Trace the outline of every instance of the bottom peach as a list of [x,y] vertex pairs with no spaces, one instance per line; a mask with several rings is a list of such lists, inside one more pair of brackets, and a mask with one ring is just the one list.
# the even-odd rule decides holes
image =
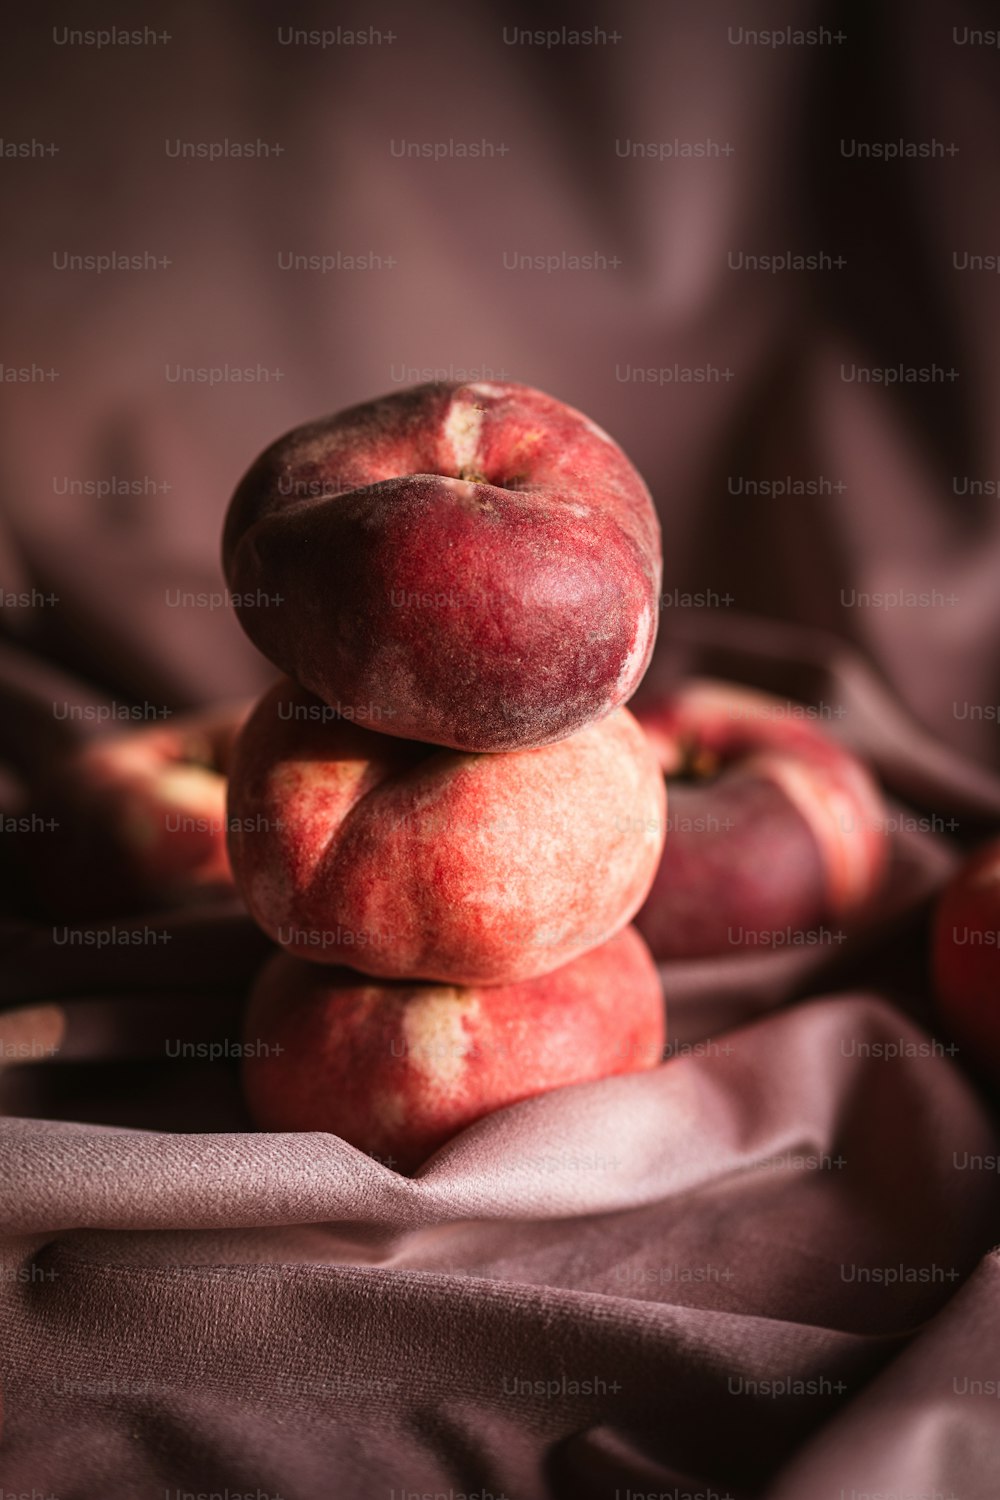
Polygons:
[[329,1131],[401,1171],[411,1171],[454,1134],[493,1111],[542,1092],[575,1083],[654,1067],[662,1058],[666,1036],[663,992],[655,965],[639,933],[629,927],[594,950],[541,977],[508,985],[454,987],[429,982],[373,981],[350,970],[316,966],[280,953],[267,964],[252,992],[245,1022],[244,1091],[253,1119],[266,1131]]

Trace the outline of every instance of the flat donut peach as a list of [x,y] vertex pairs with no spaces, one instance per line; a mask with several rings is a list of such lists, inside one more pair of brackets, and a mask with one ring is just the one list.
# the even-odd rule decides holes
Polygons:
[[265,966],[251,996],[244,1024],[243,1087],[252,1118],[265,1131],[328,1131],[402,1171],[411,1171],[455,1133],[495,1110],[550,1089],[656,1066],[662,1059],[666,1033],[664,1001],[656,967],[635,929],[629,929],[569,964],[534,980],[495,987],[453,987],[409,981],[372,982],[346,969],[321,968],[280,954]]
[[860,761],[808,719],[808,709],[735,684],[693,679],[668,695],[651,698],[634,708],[668,780],[670,810],[665,852],[648,898],[635,921],[658,960],[696,958],[778,947],[862,906],[879,886],[886,862],[885,809],[876,783]]
[[227,852],[226,781],[233,744],[252,704],[247,702],[189,713],[96,737],[64,751],[41,769],[36,785],[37,811],[55,824],[52,834],[32,837],[26,865],[38,901],[53,914],[94,917],[189,904],[200,898],[233,893],[233,880]]
[[655,757],[635,719],[624,708],[550,746],[499,755],[463,753],[384,736],[338,717],[312,694],[285,680],[263,697],[236,744],[230,783],[230,852],[234,874],[252,916],[269,935],[294,955],[328,964],[343,963],[376,976],[432,979],[455,984],[504,984],[552,970],[611,936],[629,921],[649,890],[664,837],[665,792]]
[[295,429],[258,457],[236,490],[226,520],[222,559],[238,617],[251,639],[271,661],[326,702],[385,734],[474,751],[513,750],[552,742],[609,713],[630,698],[652,656],[661,572],[659,526],[647,487],[619,447],[587,417],[535,389],[511,383],[438,384],[410,388]]

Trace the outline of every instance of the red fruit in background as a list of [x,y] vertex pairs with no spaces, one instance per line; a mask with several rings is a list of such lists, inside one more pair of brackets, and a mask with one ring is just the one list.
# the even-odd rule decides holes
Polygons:
[[969,1053],[968,1061],[1000,1082],[1000,839],[989,842],[962,866],[942,892],[937,905],[933,929],[933,972],[940,1013],[953,1036]]
[[611,936],[631,919],[649,889],[661,853],[666,797],[655,757],[636,721],[624,708],[554,744],[521,752],[470,755],[381,735],[342,719],[308,692],[285,680],[265,695],[249,719],[234,752],[230,789],[230,850],[235,877],[252,916],[280,945],[300,957],[391,978],[434,979],[453,984],[503,984],[555,969]]
[[561,739],[628,700],[648,666],[656,633],[661,570],[659,525],[645,484],[616,443],[583,414],[526,385],[492,383],[430,384],[403,390],[293,430],[262,453],[241,482],[229,507],[224,536],[224,566],[242,626],[266,657],[322,699],[385,734],[474,751],[516,750]]
[[630,928],[564,967],[532,980],[499,987],[454,987],[405,981],[376,983],[348,970],[317,967],[280,954],[269,962],[256,983],[245,1018],[244,1091],[253,1118],[264,1131],[328,1131],[403,1171],[411,1171],[454,1134],[493,1111],[556,1087],[654,1067],[661,1060],[666,1037],[664,1000],[655,964],[638,934]]
[[111,916],[161,907],[174,907],[234,890],[226,843],[226,777],[233,744],[251,705],[240,703],[104,735],[62,753],[42,772],[33,809],[39,819],[56,824],[24,836],[25,865],[36,900],[49,914],[80,917]]
[[659,960],[707,957],[776,946],[860,908],[878,888],[886,864],[885,809],[877,784],[859,760],[824,733],[804,708],[734,684],[694,679],[669,694],[633,706],[658,756],[668,784],[670,812],[664,854],[646,902],[634,920]]

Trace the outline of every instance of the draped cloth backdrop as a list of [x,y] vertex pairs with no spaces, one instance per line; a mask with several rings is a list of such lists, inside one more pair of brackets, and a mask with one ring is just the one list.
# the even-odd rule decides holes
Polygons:
[[[100,732],[99,715],[56,716],[53,704],[196,706],[256,693],[273,677],[219,601],[218,533],[232,485],[263,444],[294,423],[432,375],[522,379],[584,409],[620,441],[649,480],[663,523],[666,577],[652,684],[709,672],[827,708],[834,729],[878,770],[893,810],[891,874],[878,911],[844,943],[663,967],[671,1052],[663,1068],[544,1095],[482,1120],[407,1179],[329,1135],[263,1136],[249,1128],[232,1066],[186,1049],[237,1036],[241,1002],[268,948],[235,902],[147,917],[166,936],[155,949],[60,941],[26,903],[8,841],[0,847],[3,905],[0,999],[0,1488],[88,1500],[192,1491],[345,1500],[426,1492],[619,1500],[630,1493],[831,1500],[873,1492],[978,1499],[996,1494],[1000,1309],[997,1102],[936,1025],[927,984],[928,909],[963,852],[1000,828],[1000,517],[997,510],[1000,285],[968,257],[995,255],[1000,53],[980,39],[995,20],[983,5],[758,6],[631,3],[584,22],[558,9],[381,6],[363,22],[308,4],[290,18],[264,5],[182,3],[118,21],[150,34],[135,42],[73,40],[88,23],[42,7],[10,20],[3,60],[4,226],[0,420],[0,807],[16,816],[35,767],[66,737]],[[369,39],[296,40],[297,31],[368,27]],[[71,258],[111,254],[143,262],[105,274]],[[760,269],[762,256],[817,257],[813,266]],[[576,45],[559,30],[587,24],[605,35]],[[518,33],[554,29],[553,46]]]

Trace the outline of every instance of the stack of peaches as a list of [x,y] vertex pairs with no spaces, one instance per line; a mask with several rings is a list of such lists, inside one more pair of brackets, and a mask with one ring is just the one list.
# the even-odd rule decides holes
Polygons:
[[654,643],[660,575],[659,528],[648,490],[620,449],[586,417],[523,385],[435,385],[399,393],[293,432],[264,452],[238,487],[227,518],[223,558],[238,613],[251,638],[287,675],[256,705],[237,742],[229,776],[229,847],[234,875],[252,916],[282,949],[263,972],[246,1015],[245,1092],[256,1121],[267,1129],[329,1131],[407,1171],[460,1129],[491,1111],[550,1088],[655,1065],[664,1052],[664,1003],[656,966],[631,922],[658,868],[666,828],[664,781],[649,741],[624,704],[645,671]]
[[[330,1131],[401,1170],[411,1170],[446,1140],[487,1113],[545,1090],[656,1065],[665,1053],[664,997],[654,961],[721,960],[822,940],[825,926],[868,916],[885,876],[891,821],[869,769],[824,729],[815,710],[729,683],[694,679],[643,691],[627,711],[653,651],[660,592],[660,532],[648,490],[619,447],[585,416],[524,385],[487,383],[419,386],[295,430],[263,452],[239,485],[227,515],[223,558],[235,608],[250,638],[286,676],[253,708],[223,709],[94,741],[52,766],[43,796],[67,842],[44,860],[38,876],[50,909],[94,916],[192,903],[237,884],[253,918],[279,947],[249,997],[243,1083],[252,1115],[264,1129]],[[969,1061],[1000,1077],[1000,841],[961,869],[938,905],[933,971],[945,1027],[968,1048]]]

